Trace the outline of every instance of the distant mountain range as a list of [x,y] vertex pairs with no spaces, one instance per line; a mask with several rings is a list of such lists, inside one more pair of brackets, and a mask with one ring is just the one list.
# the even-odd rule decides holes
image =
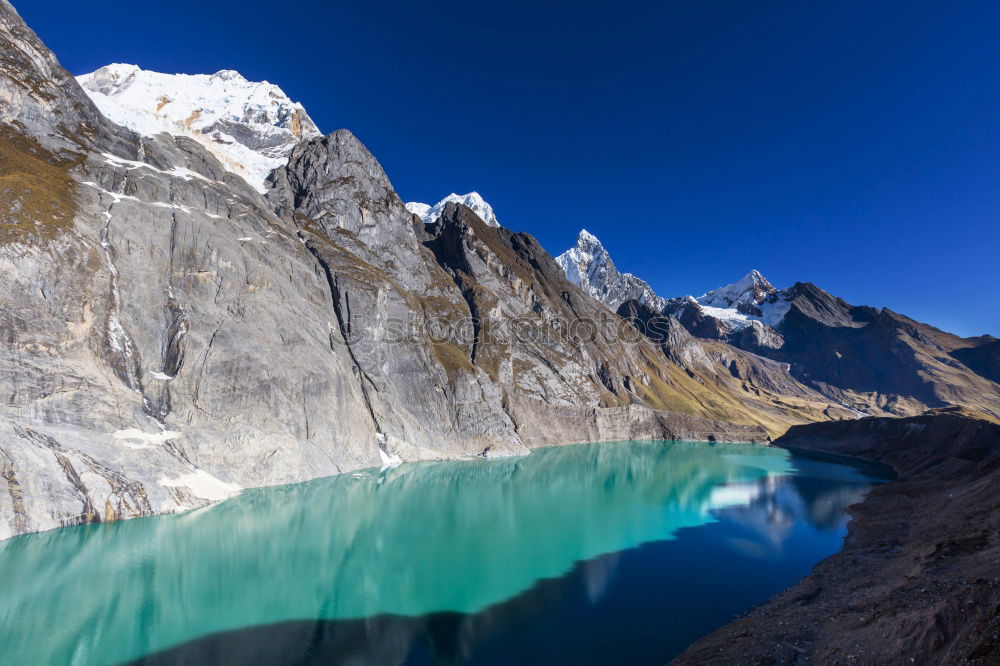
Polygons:
[[631,297],[660,315],[674,317],[692,335],[703,339],[718,340],[760,356],[788,364],[790,374],[800,382],[859,414],[908,416],[918,414],[929,408],[956,405],[971,407],[993,419],[1000,419],[1000,388],[996,383],[1000,377],[1000,341],[990,336],[961,338],[888,310],[852,305],[809,283],[798,283],[786,289],[777,289],[755,269],[736,282],[710,291],[699,297],[685,296],[665,300],[654,293],[646,282],[632,275],[619,273],[598,239],[583,229],[575,246],[557,258],[571,281],[620,314],[624,303]]
[[322,135],[305,111],[273,84],[251,82],[230,69],[210,75],[166,75],[117,64],[74,79],[4,0],[0,0],[0,194],[9,205],[0,225],[0,313],[5,344],[0,352],[0,538],[70,524],[113,520],[202,506],[253,486],[287,483],[400,461],[521,455],[541,445],[620,439],[678,439],[765,442],[794,424],[872,414],[913,414],[932,406],[959,405],[1000,419],[997,339],[957,337],[885,310],[853,306],[806,282],[776,290],[758,272],[697,298],[662,299],[640,278],[619,272],[597,238],[583,231],[574,249],[554,259],[531,235],[508,230],[479,194],[450,195],[434,205],[402,202],[376,158],[346,129]]

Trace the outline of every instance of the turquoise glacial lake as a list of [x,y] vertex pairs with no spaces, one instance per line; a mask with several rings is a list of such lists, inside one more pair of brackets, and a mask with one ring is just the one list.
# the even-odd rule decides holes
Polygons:
[[238,498],[189,513],[70,528],[0,542],[0,656],[8,664],[663,664],[697,639],[802,578],[819,561],[840,549],[848,517],[843,510],[887,477],[883,471],[855,461],[758,446],[685,442],[616,442],[541,449],[524,458],[411,464],[362,471],[290,486],[245,491]]

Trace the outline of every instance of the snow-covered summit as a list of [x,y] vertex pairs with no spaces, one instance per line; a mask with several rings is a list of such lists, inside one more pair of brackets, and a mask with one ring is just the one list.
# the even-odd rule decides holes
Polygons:
[[628,299],[635,299],[656,310],[683,319],[684,311],[693,309],[700,316],[711,317],[724,323],[723,330],[734,332],[750,326],[778,326],[788,311],[792,294],[787,290],[779,291],[758,270],[752,270],[736,282],[710,291],[700,297],[687,296],[666,300],[657,295],[647,283],[634,275],[618,271],[609,254],[598,238],[584,229],[580,231],[575,246],[556,258],[569,280],[614,311]]
[[625,301],[635,299],[658,311],[662,311],[667,303],[658,296],[646,282],[629,273],[621,273],[615,266],[609,254],[598,238],[583,228],[579,234],[575,246],[557,257],[556,261],[563,269],[568,279],[614,311]]
[[407,210],[421,218],[427,224],[435,222],[441,214],[446,204],[450,202],[462,204],[470,208],[489,226],[500,226],[493,209],[478,193],[473,191],[463,195],[452,193],[433,206],[417,202],[406,203]]
[[756,305],[766,300],[768,296],[778,291],[758,270],[754,269],[736,282],[708,292],[697,299],[700,304],[708,306],[726,308],[734,308],[750,312]]
[[221,161],[226,168],[243,177],[260,192],[264,190],[263,182],[273,169],[284,164],[295,144],[304,139],[320,136],[320,132],[301,104],[294,102],[276,85],[266,82],[250,82],[235,70],[222,70],[212,75],[165,74],[144,70],[132,64],[112,64],[77,78],[87,94],[110,120],[145,135],[164,133],[187,136],[199,141]]
[[724,322],[734,330],[739,330],[757,321],[765,325],[773,327],[779,324],[789,309],[790,295],[777,289],[757,270],[752,270],[739,280],[731,284],[712,290],[697,298],[689,296],[670,300],[670,310],[679,315],[684,308],[695,306],[699,308],[701,313]]

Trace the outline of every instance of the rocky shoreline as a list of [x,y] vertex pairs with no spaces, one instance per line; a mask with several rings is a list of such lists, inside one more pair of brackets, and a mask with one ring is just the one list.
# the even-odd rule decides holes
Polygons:
[[808,577],[761,606],[689,647],[673,664],[957,664],[1000,664],[1000,494],[1000,425],[958,412],[944,410],[906,419],[874,418],[794,426],[774,445],[842,454],[888,463],[900,477],[873,490],[863,502],[848,509],[852,517],[843,550],[818,564]]

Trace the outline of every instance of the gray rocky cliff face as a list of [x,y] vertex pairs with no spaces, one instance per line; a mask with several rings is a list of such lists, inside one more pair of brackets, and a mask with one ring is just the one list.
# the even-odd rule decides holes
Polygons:
[[[674,338],[654,342],[639,332],[626,319],[611,312],[567,279],[558,263],[530,235],[488,226],[466,207],[448,205],[437,223],[429,226],[426,244],[460,289],[476,319],[470,362],[486,371],[503,392],[504,404],[525,444],[532,446],[605,439],[651,438],[744,441],[767,441],[762,431],[770,424],[770,405],[744,402],[737,397],[738,387],[725,366],[711,358],[701,344],[676,325]],[[719,421],[736,421],[747,425],[722,425]]]
[[[404,460],[524,454],[534,445],[596,439],[685,437],[767,441],[761,419],[746,418],[724,385],[707,387],[648,340],[618,337],[630,326],[566,280],[555,261],[529,236],[486,225],[467,207],[450,204],[438,224],[425,226],[406,210],[375,158],[346,130],[301,142],[270,179],[264,196],[224,167],[196,141],[182,137],[141,137],[106,120],[4,0],[0,0],[0,116],[2,131],[0,270],[0,538],[75,523],[113,520],[197,507],[251,487],[297,481]],[[612,337],[596,341],[571,324],[593,320],[612,326]]]
[[[461,327],[472,319],[466,301],[417,238],[418,229],[376,160],[350,132],[342,130],[297,146],[286,169],[274,172],[268,199],[278,212],[299,229],[298,236],[324,272],[331,295],[331,315],[351,360],[387,456],[405,458],[523,453],[527,451],[502,406],[500,393],[490,379],[468,361],[468,349],[462,346]],[[432,336],[436,328],[454,328],[457,336],[442,330],[440,340]]]
[[[249,186],[228,173],[195,142],[183,139],[144,139],[106,122],[5,3],[0,7],[8,56],[27,54],[0,78],[4,130],[17,139],[3,144],[11,166],[2,186],[15,189],[17,177],[31,178],[55,163],[52,189],[6,209],[0,253],[0,317],[2,321],[0,437],[4,470],[0,491],[0,537],[72,523],[122,518],[199,506],[251,486],[293,481],[381,463],[375,429],[348,356],[336,352],[329,285],[315,258]],[[42,229],[36,214],[51,209],[64,224]]]

